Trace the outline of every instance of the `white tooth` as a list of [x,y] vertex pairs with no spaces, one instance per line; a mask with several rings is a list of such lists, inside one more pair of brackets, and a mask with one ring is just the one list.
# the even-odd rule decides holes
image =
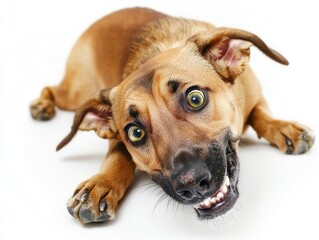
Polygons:
[[230,184],[229,178],[226,174],[224,181],[224,182],[226,185],[227,186],[231,185]]
[[210,199],[210,202],[213,204],[217,203],[216,202],[216,198],[214,197]]
[[228,189],[226,185],[225,186],[225,182],[221,187],[220,190],[225,194],[226,194]]
[[221,192],[220,191],[217,195],[217,198],[222,199],[224,198],[224,194]]
[[205,206],[209,206],[210,204],[210,199],[208,198],[204,200],[203,203]]

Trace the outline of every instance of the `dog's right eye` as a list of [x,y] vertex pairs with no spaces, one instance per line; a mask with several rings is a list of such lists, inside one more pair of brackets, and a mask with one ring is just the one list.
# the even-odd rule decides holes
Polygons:
[[195,89],[191,91],[187,94],[187,102],[190,108],[195,110],[199,109],[204,105],[205,101],[205,96],[203,92],[197,89]]
[[129,140],[133,143],[137,143],[143,140],[145,136],[145,131],[141,128],[137,126],[133,125],[129,127],[127,133]]

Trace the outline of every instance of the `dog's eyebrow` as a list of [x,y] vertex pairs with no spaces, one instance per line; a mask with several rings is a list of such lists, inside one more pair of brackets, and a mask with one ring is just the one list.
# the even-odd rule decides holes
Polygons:
[[154,70],[146,74],[140,78],[138,80],[138,85],[143,87],[143,88],[149,92],[151,92],[153,81],[153,79],[155,72]]
[[139,112],[137,110],[135,105],[130,105],[128,109],[129,115],[131,117],[135,119],[137,119],[139,114]]
[[169,80],[167,84],[169,88],[172,93],[176,93],[180,85],[180,82],[177,80]]

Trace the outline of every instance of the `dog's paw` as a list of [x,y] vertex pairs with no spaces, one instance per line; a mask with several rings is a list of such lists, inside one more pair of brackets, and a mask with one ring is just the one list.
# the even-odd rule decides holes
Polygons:
[[46,121],[52,119],[55,115],[55,106],[53,102],[49,100],[43,99],[38,99],[31,103],[30,109],[31,113],[31,116],[36,120],[42,121]]
[[315,140],[315,136],[313,132],[307,127],[299,124],[295,122],[281,121],[276,120],[274,123],[273,141],[271,142],[274,144],[283,152],[287,154],[302,154],[309,150],[312,146]]
[[113,185],[108,181],[106,180],[105,176],[99,174],[92,177],[88,180],[80,184],[76,190],[72,198],[68,200],[67,205],[68,212],[74,217],[83,223],[98,222],[103,222],[109,220],[115,219],[115,210],[117,206],[119,199],[119,186]]

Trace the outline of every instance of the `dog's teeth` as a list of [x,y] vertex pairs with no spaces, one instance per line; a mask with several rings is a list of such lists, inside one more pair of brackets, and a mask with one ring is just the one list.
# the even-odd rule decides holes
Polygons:
[[224,183],[227,185],[225,186],[230,186],[230,181],[228,176],[226,174],[224,181]]
[[224,184],[223,184],[220,189],[222,193],[223,192],[225,194],[226,194],[228,189],[226,185]]
[[214,197],[210,199],[210,202],[213,204],[217,203],[216,202],[216,198]]
[[224,194],[222,192],[218,192],[217,196],[218,200],[219,201],[224,198]]
[[210,204],[210,199],[208,198],[204,200],[203,203],[205,206],[209,206]]
[[214,197],[209,197],[207,198],[202,202],[194,205],[192,206],[196,209],[206,209],[210,208],[215,205],[221,202],[226,196],[228,192],[229,180],[230,179],[226,176],[224,182],[217,193],[218,194]]

